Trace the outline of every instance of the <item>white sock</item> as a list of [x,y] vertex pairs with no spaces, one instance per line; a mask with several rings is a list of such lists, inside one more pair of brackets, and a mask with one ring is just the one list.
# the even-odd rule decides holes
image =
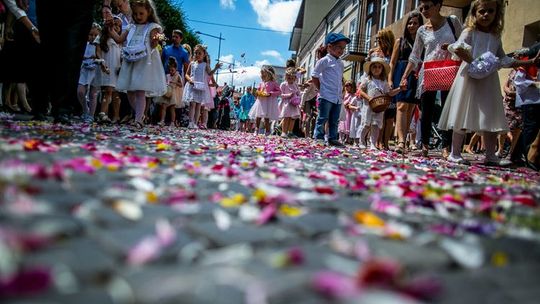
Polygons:
[[377,141],[379,133],[379,127],[375,125],[372,125],[371,128],[370,139],[371,145],[372,147],[376,146]]

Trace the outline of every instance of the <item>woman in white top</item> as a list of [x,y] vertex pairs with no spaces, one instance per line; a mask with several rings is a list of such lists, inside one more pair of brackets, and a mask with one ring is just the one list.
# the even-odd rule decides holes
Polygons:
[[[443,0],[421,0],[421,4],[418,9],[426,19],[428,19],[427,23],[419,28],[417,32],[412,52],[407,66],[401,80],[401,86],[407,86],[408,78],[409,74],[415,70],[422,61],[451,59],[451,53],[446,50],[448,45],[455,42],[461,33],[462,29],[462,25],[455,15],[447,17],[440,14]],[[422,109],[421,122],[422,154],[427,157],[428,154],[434,108],[437,91],[426,91],[424,88],[424,70],[422,65],[420,68],[416,97],[421,99],[421,105]],[[442,133],[443,139],[443,157],[447,157],[449,153],[449,148],[451,140],[451,131],[447,131]],[[441,103],[443,107],[449,91],[441,91]],[[421,57],[424,52],[424,58]]]

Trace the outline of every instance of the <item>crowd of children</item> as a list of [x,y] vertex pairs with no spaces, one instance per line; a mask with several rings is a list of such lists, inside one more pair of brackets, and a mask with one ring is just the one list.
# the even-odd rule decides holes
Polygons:
[[[395,152],[402,153],[416,148],[418,142],[424,156],[428,156],[434,130],[442,142],[443,156],[451,163],[470,164],[461,154],[467,133],[474,134],[483,144],[486,165],[504,165],[500,158],[508,153],[514,162],[528,152],[530,146],[538,145],[538,71],[539,55],[533,51],[515,53],[514,59],[504,53],[500,37],[504,23],[504,6],[500,0],[474,0],[464,25],[454,16],[441,16],[442,0],[420,0],[419,10],[408,14],[403,36],[396,40],[391,30],[383,29],[377,33],[376,46],[370,50],[359,83],[343,80],[343,63],[340,58],[351,40],[340,33],[329,33],[317,54],[317,61],[311,75],[303,75],[304,71],[292,61],[288,61],[284,81],[278,84],[274,67],[267,65],[261,66],[259,86],[247,88],[242,97],[226,89],[219,93],[213,74],[221,65],[212,66],[206,46],[196,45],[191,53],[190,45],[174,46],[189,55],[176,56],[174,49],[160,49],[165,37],[152,0],[120,0],[116,2],[120,12],[102,24],[94,24],[89,34],[79,79],[77,94],[82,110],[81,119],[86,122],[111,123],[126,122],[141,130],[149,120],[151,106],[157,107],[155,123],[163,126],[168,122],[173,126],[204,129],[208,127],[286,137],[306,136],[333,146],[351,145],[360,149],[389,150],[389,140],[395,132]],[[456,60],[456,79],[443,79],[446,85],[438,83],[426,62],[451,59]],[[503,67],[513,68],[504,87],[504,98],[495,88],[499,83],[497,70]],[[440,100],[443,109],[436,128],[433,124],[436,98]],[[132,114],[121,118],[121,98],[128,99]],[[510,143],[509,152],[505,153],[506,138]],[[172,35],[182,36],[181,31],[175,30]],[[24,109],[31,110],[27,103],[23,103]]]

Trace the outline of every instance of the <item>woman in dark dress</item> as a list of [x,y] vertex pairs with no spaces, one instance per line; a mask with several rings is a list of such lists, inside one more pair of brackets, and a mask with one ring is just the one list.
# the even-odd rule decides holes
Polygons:
[[[396,40],[391,59],[390,65],[393,85],[398,86],[404,73],[408,63],[408,59],[411,54],[418,28],[424,23],[421,15],[418,11],[414,11],[409,14],[404,31],[403,37]],[[406,136],[411,122],[413,112],[419,101],[415,96],[417,85],[417,81],[415,73],[411,73],[408,78],[407,86],[407,90],[400,93],[393,98],[397,104],[396,125],[397,141],[396,152],[403,153],[405,149]]]

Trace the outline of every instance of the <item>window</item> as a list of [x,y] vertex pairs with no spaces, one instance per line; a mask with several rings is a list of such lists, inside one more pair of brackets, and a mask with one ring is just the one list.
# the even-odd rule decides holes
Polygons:
[[356,18],[352,20],[351,19],[349,26],[349,37],[351,37],[351,39],[354,39],[354,37],[356,34],[357,26],[357,22]]
[[396,21],[400,19],[404,16],[405,10],[405,0],[396,0],[395,3],[395,17],[394,21]]
[[372,2],[370,2],[367,7],[367,13],[368,15],[373,13],[374,9],[374,3]]
[[309,59],[307,63],[308,66],[306,70],[308,72],[306,73],[308,77],[311,77],[311,75],[313,67],[313,56],[311,53],[309,56]]
[[420,0],[415,0],[414,10],[415,9],[417,9],[419,5]]
[[340,19],[344,19],[343,18],[345,14],[345,9],[342,9],[340,12],[339,17],[340,15]]
[[366,51],[370,49],[371,41],[372,20],[372,18],[371,17],[367,20],[366,24],[365,35],[366,42],[365,40],[365,49]]
[[358,2],[358,0],[353,0],[352,3],[353,8]]
[[385,27],[386,27],[386,23],[388,7],[388,0],[382,0],[380,12],[379,27],[381,29]]

